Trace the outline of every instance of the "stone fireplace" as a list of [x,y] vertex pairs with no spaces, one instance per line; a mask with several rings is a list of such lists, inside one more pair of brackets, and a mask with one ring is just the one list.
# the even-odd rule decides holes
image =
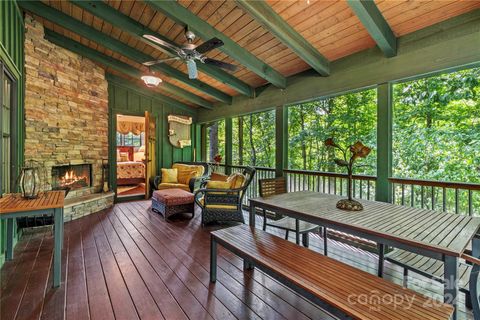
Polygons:
[[26,14],[25,22],[25,160],[34,160],[45,167],[47,183],[51,189],[70,187],[65,204],[65,221],[104,209],[113,203],[113,193],[102,193],[102,165],[108,157],[108,83],[105,77],[105,71],[90,60],[55,45],[44,38],[43,24]]

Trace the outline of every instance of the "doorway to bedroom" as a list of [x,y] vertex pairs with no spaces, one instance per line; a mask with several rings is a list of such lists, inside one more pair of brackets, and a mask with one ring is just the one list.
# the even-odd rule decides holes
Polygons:
[[117,114],[116,143],[116,155],[117,159],[116,163],[117,197],[122,197],[143,196],[146,192],[146,168],[147,162],[146,155],[146,118],[141,116],[136,116]]

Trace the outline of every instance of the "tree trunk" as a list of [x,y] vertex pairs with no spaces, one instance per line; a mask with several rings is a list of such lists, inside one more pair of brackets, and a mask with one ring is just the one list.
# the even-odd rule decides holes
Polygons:
[[[301,147],[303,166],[303,170],[306,170],[307,166],[307,156],[305,139],[302,139],[301,142]],[[305,131],[305,113],[304,106],[301,106],[300,109],[300,114],[301,128],[301,132],[304,133]]]

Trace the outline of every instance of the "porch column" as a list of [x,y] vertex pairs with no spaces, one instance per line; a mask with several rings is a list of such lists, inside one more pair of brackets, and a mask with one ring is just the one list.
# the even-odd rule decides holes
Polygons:
[[226,119],[225,117],[225,174],[229,175],[230,173],[231,175],[231,169],[233,153],[233,146],[232,142],[233,132],[232,118],[231,117],[227,117]]
[[392,188],[388,179],[392,174],[392,118],[392,85],[389,83],[383,83],[378,86],[377,93],[377,170],[376,193],[376,201],[391,202],[392,198]]
[[276,159],[275,164],[275,173],[276,177],[283,177],[283,169],[288,167],[288,108],[285,106],[277,106],[275,110],[275,137],[276,141],[275,150]]
[[200,132],[201,130],[201,144],[199,152],[200,152],[200,157],[201,161],[206,162],[207,160],[207,152],[206,148],[207,134],[207,126],[206,124],[202,124],[201,127]]

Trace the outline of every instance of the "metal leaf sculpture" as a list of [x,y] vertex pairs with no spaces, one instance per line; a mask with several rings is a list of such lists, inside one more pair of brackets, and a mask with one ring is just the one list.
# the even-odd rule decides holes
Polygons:
[[336,206],[340,209],[352,211],[359,211],[364,209],[361,203],[353,199],[352,195],[353,177],[353,171],[354,165],[356,160],[360,158],[366,158],[370,154],[371,150],[370,148],[366,146],[360,141],[358,141],[352,145],[345,148],[335,142],[333,138],[329,138],[324,141],[326,147],[332,148],[340,150],[343,156],[343,159],[335,158],[334,161],[338,166],[347,168],[348,180],[347,193],[348,199],[343,199],[338,202]]

